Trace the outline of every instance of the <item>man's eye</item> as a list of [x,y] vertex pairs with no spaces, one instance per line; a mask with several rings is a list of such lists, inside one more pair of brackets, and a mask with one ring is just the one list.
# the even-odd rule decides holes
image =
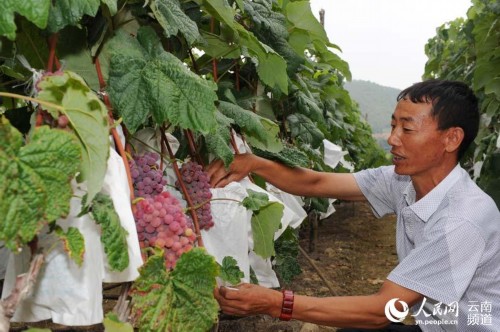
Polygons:
[[408,132],[414,131],[412,129],[408,128],[403,128],[403,131]]

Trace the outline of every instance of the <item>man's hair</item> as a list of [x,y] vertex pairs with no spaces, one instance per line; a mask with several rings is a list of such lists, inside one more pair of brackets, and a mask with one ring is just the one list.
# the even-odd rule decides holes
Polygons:
[[400,92],[396,100],[407,99],[415,103],[432,103],[431,116],[438,119],[437,120],[439,130],[445,130],[452,127],[459,127],[463,129],[464,133],[464,138],[458,150],[458,161],[462,158],[466,151],[477,135],[480,117],[478,103],[478,99],[470,88],[465,83],[457,81],[439,80],[429,80],[418,83],[416,83]]

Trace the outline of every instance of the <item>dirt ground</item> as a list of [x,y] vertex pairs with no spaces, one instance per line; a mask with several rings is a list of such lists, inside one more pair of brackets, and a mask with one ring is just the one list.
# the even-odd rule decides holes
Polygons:
[[[337,211],[333,215],[319,223],[316,241],[310,239],[309,224],[305,224],[300,235],[300,244],[304,251],[299,257],[299,262],[303,272],[287,288],[292,289],[298,294],[324,297],[335,295],[360,295],[371,294],[377,291],[388,274],[397,263],[394,235],[395,231],[395,216],[387,216],[381,219],[375,219],[367,203],[340,203],[335,205]],[[296,321],[284,322],[264,316],[242,318],[228,317],[221,314],[218,326],[214,328],[212,332],[251,332],[255,331],[284,332],[309,332],[336,331],[335,328],[306,324]],[[56,325],[49,322],[41,322],[30,326],[35,326],[39,328],[49,328],[53,331],[103,331],[103,327],[99,325],[79,328]],[[118,287],[105,291],[104,309],[111,309],[114,305]],[[11,331],[22,331],[28,327],[24,324],[13,324]],[[315,249],[310,251],[311,243]]]

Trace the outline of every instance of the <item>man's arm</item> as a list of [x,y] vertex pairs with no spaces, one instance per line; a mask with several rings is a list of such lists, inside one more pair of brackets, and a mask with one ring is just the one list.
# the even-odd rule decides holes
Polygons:
[[[385,314],[385,305],[392,299],[400,299],[396,301],[398,310],[403,311],[398,301],[404,301],[411,307],[424,297],[420,294],[386,280],[377,294],[366,296],[350,296],[321,298],[295,295],[292,318],[321,325],[340,327],[371,328],[381,328],[390,323]],[[222,310],[228,314],[244,316],[259,314],[266,314],[276,318],[280,316],[282,301],[282,292],[255,285],[243,284],[236,290],[231,290],[226,288],[216,289],[214,294]]]
[[349,200],[364,200],[365,198],[358,186],[352,174],[346,173],[334,173],[320,172],[298,167],[293,168],[273,161],[262,158],[252,154],[241,154],[235,156],[235,158],[227,170],[223,165],[222,161],[218,160],[210,165],[207,170],[211,183],[213,187],[223,187],[233,181],[239,181],[250,173],[257,174],[273,185],[286,192],[297,195],[303,196],[335,198]]

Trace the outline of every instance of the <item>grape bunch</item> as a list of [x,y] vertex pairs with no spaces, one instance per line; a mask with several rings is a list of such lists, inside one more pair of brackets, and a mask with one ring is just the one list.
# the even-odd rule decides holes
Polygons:
[[191,225],[190,221],[186,218],[179,200],[166,191],[156,195],[147,197],[137,203],[136,210],[134,214],[139,241],[141,248],[152,247],[158,247],[164,250],[166,268],[170,269],[174,268],[177,260],[183,253],[192,249],[196,236]]
[[[194,205],[198,205],[205,202],[200,208],[196,209],[196,213],[198,218],[200,230],[202,229],[209,230],[214,224],[211,213],[210,200],[212,197],[210,190],[209,178],[203,170],[201,165],[191,161],[183,164],[180,170],[182,179],[185,184],[188,193]],[[176,181],[176,187],[180,190],[180,185],[178,181]]]
[[141,197],[147,197],[159,194],[163,191],[166,180],[163,178],[162,173],[157,164],[159,157],[158,153],[148,152],[143,155],[138,156],[134,156],[134,159],[129,161],[131,174],[134,185],[134,195]]

